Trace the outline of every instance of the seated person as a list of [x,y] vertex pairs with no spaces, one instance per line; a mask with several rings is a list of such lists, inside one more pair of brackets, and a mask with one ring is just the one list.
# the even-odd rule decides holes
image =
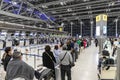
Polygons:
[[35,70],[30,66],[23,61],[22,60],[22,56],[21,52],[15,51],[13,54],[13,60],[11,60],[8,64],[6,72],[6,79],[4,80],[14,80],[16,78],[20,78],[18,77],[23,78],[26,80],[33,80],[35,72]]

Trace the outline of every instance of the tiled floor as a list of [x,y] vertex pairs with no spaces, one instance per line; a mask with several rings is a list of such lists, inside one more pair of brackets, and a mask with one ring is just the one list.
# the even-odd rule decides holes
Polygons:
[[[79,54],[79,58],[75,64],[75,67],[72,68],[72,80],[98,80],[97,77],[97,62],[98,62],[97,58],[98,54],[97,56],[98,50],[98,48],[94,47],[94,45],[91,46],[82,51],[80,55]],[[27,58],[29,58],[28,61],[24,61],[26,62],[30,65],[34,67],[33,63],[34,65],[34,58],[30,57]],[[37,64],[39,60],[39,64],[40,62],[41,64],[41,60],[42,59],[38,60],[37,59]],[[1,76],[4,76],[5,72],[4,74]],[[24,60],[26,59],[24,58],[23,58]],[[33,62],[30,62],[31,61]]]

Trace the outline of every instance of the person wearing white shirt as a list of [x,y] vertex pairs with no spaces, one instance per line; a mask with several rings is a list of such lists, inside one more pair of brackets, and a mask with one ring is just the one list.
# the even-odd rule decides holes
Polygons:
[[59,45],[55,45],[54,48],[53,53],[57,63],[57,65],[60,61],[59,56],[61,52],[61,51],[58,46]]
[[114,58],[114,56],[116,52],[117,47],[119,43],[116,38],[113,44],[114,46],[113,47],[113,51],[112,55]]

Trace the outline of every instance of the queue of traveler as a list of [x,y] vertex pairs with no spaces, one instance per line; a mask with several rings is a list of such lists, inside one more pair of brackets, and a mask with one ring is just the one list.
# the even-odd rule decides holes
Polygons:
[[[78,54],[80,53],[80,48],[83,47],[85,48],[89,46],[90,44],[88,40],[89,39],[67,39],[65,38],[60,40],[60,44],[56,45],[55,46],[53,51],[51,51],[51,49],[50,45],[46,45],[45,47],[45,51],[43,53],[42,58],[43,66],[44,66],[52,70],[53,70],[54,77],[53,75],[54,80],[56,80],[55,73],[55,66],[58,65],[60,66],[61,74],[61,80],[65,80],[66,73],[67,75],[68,80],[72,80],[71,73],[71,69],[74,65],[75,67],[75,62],[76,62],[78,58]],[[5,80],[12,80],[19,77],[24,78],[26,80],[33,80],[34,76],[38,79],[39,79],[40,75],[40,73],[39,72],[35,70],[30,66],[22,60],[22,50],[20,50],[19,43],[19,41],[16,45],[16,46],[13,51],[11,47],[7,47],[5,48],[5,52],[2,58],[2,63],[4,67],[5,72],[6,70],[6,75]],[[45,80],[47,80],[46,78]]]
[[79,53],[80,53],[80,48],[83,47],[85,48],[89,46],[91,44],[87,43],[90,42],[86,40],[88,39],[63,39],[60,43],[60,45],[55,45],[53,52],[52,53],[51,49],[49,45],[46,45],[45,50],[45,52],[43,54],[43,66],[44,66],[53,70],[55,75],[55,66],[58,65],[60,66],[61,74],[61,80],[65,80],[65,76],[67,76],[67,80],[72,80],[71,71],[71,69],[74,65],[75,67],[75,62],[77,61]]

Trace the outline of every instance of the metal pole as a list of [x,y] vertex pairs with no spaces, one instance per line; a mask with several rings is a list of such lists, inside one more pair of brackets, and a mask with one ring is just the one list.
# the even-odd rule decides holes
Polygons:
[[82,38],[82,26],[83,22],[82,21],[80,23],[81,25],[80,32]]
[[20,14],[20,12],[22,8],[23,2],[20,4],[20,7],[17,13],[18,14]]
[[34,54],[34,68],[36,68],[36,56]]
[[118,27],[117,29],[118,25],[118,19],[115,20],[116,24],[116,38],[118,35]]
[[89,22],[91,23],[91,39],[93,36],[93,21]]
[[71,38],[73,35],[73,22],[69,23],[71,24]]

